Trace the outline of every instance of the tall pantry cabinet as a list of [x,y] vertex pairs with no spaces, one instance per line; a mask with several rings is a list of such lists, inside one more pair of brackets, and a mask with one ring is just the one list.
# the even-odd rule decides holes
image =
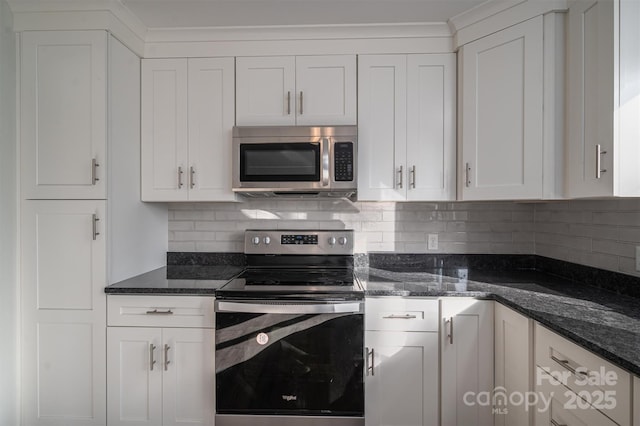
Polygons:
[[106,31],[26,31],[20,34],[20,142],[21,218],[20,231],[21,295],[22,421],[24,425],[106,425],[106,307],[105,286],[164,265],[167,240],[167,212],[164,206],[140,203],[140,59]]

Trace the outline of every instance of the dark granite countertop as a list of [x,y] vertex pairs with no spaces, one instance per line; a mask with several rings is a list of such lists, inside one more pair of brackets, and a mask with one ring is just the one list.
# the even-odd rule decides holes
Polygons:
[[[621,294],[599,287],[598,280],[608,280],[601,287],[610,286],[610,280],[619,278],[601,274],[600,270],[596,271],[594,282],[578,279],[582,275],[573,275],[571,280],[534,270],[504,270],[503,266],[480,270],[452,265],[448,268],[434,268],[424,264],[408,264],[401,261],[386,264],[378,259],[376,264],[357,266],[356,273],[364,288],[366,296],[443,297],[473,297],[497,301],[537,321],[545,326],[623,368],[640,376],[640,298]],[[181,262],[140,275],[105,288],[106,294],[158,294],[215,295],[217,290],[243,270],[243,266],[236,259],[216,258],[202,266],[179,258]],[[631,287],[631,294],[636,294],[634,277],[623,277]],[[579,270],[583,275],[591,271]]]
[[105,293],[110,294],[171,294],[194,295],[214,295],[217,290],[242,271],[242,267],[230,265],[172,265],[168,267],[163,267],[111,285],[105,288]]
[[634,297],[617,294],[607,290],[574,282],[537,271],[490,271],[468,272],[464,269],[458,270],[433,270],[429,272],[396,272],[374,268],[363,268],[358,271],[358,275],[365,288],[366,296],[398,296],[431,297],[468,296],[497,301],[537,321],[543,325],[636,375],[640,375],[640,299]]

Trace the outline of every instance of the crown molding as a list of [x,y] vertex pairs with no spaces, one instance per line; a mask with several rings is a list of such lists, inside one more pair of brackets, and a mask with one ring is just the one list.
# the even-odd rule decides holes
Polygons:
[[14,17],[14,31],[45,30],[107,30],[127,46],[139,56],[143,56],[147,29],[144,24],[118,0],[53,0],[49,1],[35,0],[7,0]]
[[151,28],[147,30],[145,41],[150,43],[179,42],[215,42],[240,41],[310,40],[361,39],[384,38],[432,38],[453,37],[449,27],[446,23],[409,23],[405,24],[370,24],[348,25],[324,25],[225,27],[181,28]]

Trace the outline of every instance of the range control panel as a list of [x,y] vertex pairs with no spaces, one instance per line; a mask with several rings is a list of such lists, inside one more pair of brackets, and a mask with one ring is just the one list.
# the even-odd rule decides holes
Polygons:
[[245,230],[245,254],[288,254],[311,255],[353,255],[353,241],[354,235],[353,230]]

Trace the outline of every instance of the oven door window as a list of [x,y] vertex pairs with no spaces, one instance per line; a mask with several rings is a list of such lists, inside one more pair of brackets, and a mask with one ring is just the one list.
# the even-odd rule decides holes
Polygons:
[[363,314],[266,314],[222,313],[218,312],[216,317],[216,409],[218,414],[308,415],[323,416],[362,416],[364,411],[363,370]]
[[268,143],[266,144],[240,144],[240,180],[244,182],[315,182],[320,180],[320,143]]

